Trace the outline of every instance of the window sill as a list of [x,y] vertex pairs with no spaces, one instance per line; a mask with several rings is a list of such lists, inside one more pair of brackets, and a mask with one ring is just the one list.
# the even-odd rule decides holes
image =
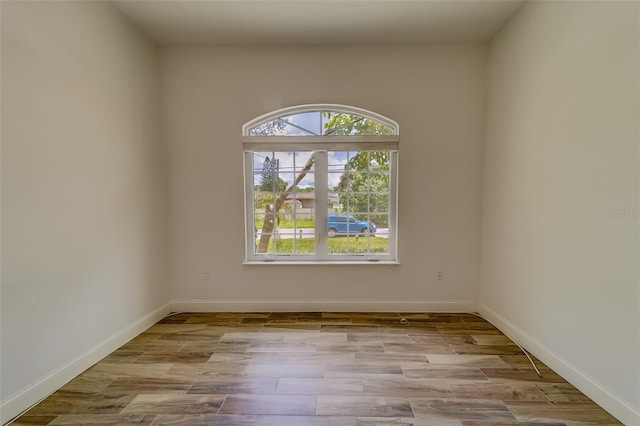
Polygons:
[[399,265],[402,263],[398,261],[382,260],[378,261],[374,260],[370,261],[365,260],[343,261],[288,261],[266,260],[244,261],[242,265],[248,265],[252,266],[259,265],[269,265],[273,266],[280,265],[333,265],[331,266],[340,265]]

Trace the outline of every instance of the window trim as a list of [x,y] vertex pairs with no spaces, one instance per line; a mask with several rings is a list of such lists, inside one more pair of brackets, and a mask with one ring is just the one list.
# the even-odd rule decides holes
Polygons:
[[[242,135],[251,137],[250,130],[267,122],[289,115],[300,114],[309,112],[328,111],[349,114],[354,114],[380,122],[390,128],[395,136],[399,135],[399,126],[397,122],[380,114],[360,108],[351,106],[336,104],[304,104],[306,105],[291,106],[267,113],[253,119],[246,123],[242,127]],[[320,136],[309,136],[313,138]],[[253,139],[257,136],[252,136]]]
[[[355,107],[333,104],[310,104],[285,108],[262,115],[244,124],[242,128],[244,188],[245,240],[245,257],[244,264],[255,265],[271,264],[275,265],[292,264],[378,264],[382,265],[399,264],[397,248],[398,240],[398,218],[397,214],[399,125],[395,121],[376,113]],[[371,254],[337,254],[328,252],[328,228],[326,218],[327,212],[319,208],[315,208],[315,235],[316,249],[314,255],[278,254],[256,254],[254,250],[256,237],[252,205],[254,192],[253,171],[253,154],[257,151],[307,151],[316,153],[315,164],[315,189],[316,199],[328,198],[328,173],[318,173],[318,170],[327,170],[328,151],[390,151],[389,176],[389,214],[394,226],[389,228],[389,251],[383,255]],[[264,136],[251,136],[249,131],[265,123],[285,116],[317,111],[325,111],[357,115],[377,121],[390,128],[393,134],[377,136],[289,136],[284,135]]]

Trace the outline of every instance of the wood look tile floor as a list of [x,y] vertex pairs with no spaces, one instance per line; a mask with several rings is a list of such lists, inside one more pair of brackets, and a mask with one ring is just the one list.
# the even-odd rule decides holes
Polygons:
[[186,425],[359,426],[423,425],[446,426],[518,425],[620,425],[615,419],[538,360],[536,364],[542,373],[540,378],[517,346],[486,321],[472,314],[415,313],[404,314],[408,322],[402,325],[396,313],[180,313],[164,319],[93,366],[15,421],[12,425]]

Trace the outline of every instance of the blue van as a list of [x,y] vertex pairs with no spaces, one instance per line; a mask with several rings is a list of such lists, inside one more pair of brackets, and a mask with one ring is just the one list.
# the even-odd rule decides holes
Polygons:
[[328,235],[331,239],[337,235],[374,235],[377,229],[375,223],[366,221],[361,221],[350,215],[338,214],[333,214],[328,216]]

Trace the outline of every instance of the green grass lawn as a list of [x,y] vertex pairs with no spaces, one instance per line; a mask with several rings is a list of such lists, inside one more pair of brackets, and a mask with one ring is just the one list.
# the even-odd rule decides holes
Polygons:
[[[295,223],[295,229],[310,228],[315,228],[315,221],[311,220],[296,220]],[[278,226],[279,229],[294,229],[294,220],[289,220],[283,221],[281,220]]]
[[[358,238],[352,237],[336,237],[328,240],[328,245],[329,253],[339,254],[342,253],[388,253],[388,239],[384,238],[369,238],[367,244],[367,238],[363,237]],[[310,253],[314,253],[315,249],[315,240],[311,238],[305,238],[301,239],[277,239],[277,252],[285,254],[294,253],[294,241],[296,242],[295,253],[299,254]],[[273,253],[274,240],[270,239],[267,253]]]
[[[315,228],[315,220],[300,220],[294,221],[290,219],[281,220],[277,227],[280,229],[293,229],[295,224],[295,229],[310,228]],[[261,230],[263,226],[263,222],[264,218],[263,216],[256,216],[255,223],[256,229]]]

